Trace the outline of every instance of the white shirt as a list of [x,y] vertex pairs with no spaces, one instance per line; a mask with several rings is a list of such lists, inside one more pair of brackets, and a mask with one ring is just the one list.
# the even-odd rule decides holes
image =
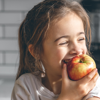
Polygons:
[[[37,75],[37,76],[30,73],[26,74],[25,74],[19,77],[16,81],[13,89],[12,94],[11,100],[56,100],[58,97],[58,95],[56,95],[52,92],[49,90],[42,84],[40,75]],[[96,96],[100,98],[100,78],[99,78],[95,87],[94,88],[83,100],[86,100],[91,97]]]

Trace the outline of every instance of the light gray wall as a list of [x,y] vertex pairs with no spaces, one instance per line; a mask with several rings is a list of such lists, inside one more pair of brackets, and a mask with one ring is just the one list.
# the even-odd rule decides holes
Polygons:
[[19,57],[18,46],[18,29],[20,24],[24,18],[28,10],[29,10],[36,4],[42,0],[0,0],[0,75],[11,75],[15,74],[18,66]]
[[[36,4],[41,1],[43,0],[0,0],[0,75],[14,75],[16,73],[19,61],[18,43],[18,29],[20,24],[24,18],[28,10],[29,10]],[[75,1],[79,1],[81,0],[77,0]]]

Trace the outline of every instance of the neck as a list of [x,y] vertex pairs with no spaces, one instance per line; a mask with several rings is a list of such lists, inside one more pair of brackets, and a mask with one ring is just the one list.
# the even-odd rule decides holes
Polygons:
[[60,94],[61,91],[62,81],[61,77],[56,77],[56,78],[52,76],[53,77],[47,77],[47,76],[43,78],[42,81],[43,85],[55,94]]

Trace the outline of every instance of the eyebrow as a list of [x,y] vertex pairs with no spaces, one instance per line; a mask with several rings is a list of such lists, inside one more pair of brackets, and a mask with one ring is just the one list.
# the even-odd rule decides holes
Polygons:
[[[65,36],[62,36],[56,39],[55,42],[62,38],[68,38],[70,36],[67,35],[63,35]],[[76,35],[78,36],[82,34],[85,34],[85,32],[80,32]]]
[[78,36],[82,34],[86,35],[85,34],[85,32],[80,32],[76,35]]
[[70,36],[67,35],[63,35],[65,36],[62,36],[56,39],[55,42],[62,38],[68,38]]

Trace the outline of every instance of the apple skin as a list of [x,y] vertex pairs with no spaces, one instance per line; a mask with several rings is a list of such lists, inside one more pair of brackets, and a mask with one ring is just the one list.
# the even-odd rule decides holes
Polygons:
[[84,55],[80,55],[76,56],[70,60],[67,64],[67,69],[69,78],[72,80],[76,81],[82,78],[92,71],[92,70],[96,68],[96,63],[95,62],[90,56],[83,54]]

